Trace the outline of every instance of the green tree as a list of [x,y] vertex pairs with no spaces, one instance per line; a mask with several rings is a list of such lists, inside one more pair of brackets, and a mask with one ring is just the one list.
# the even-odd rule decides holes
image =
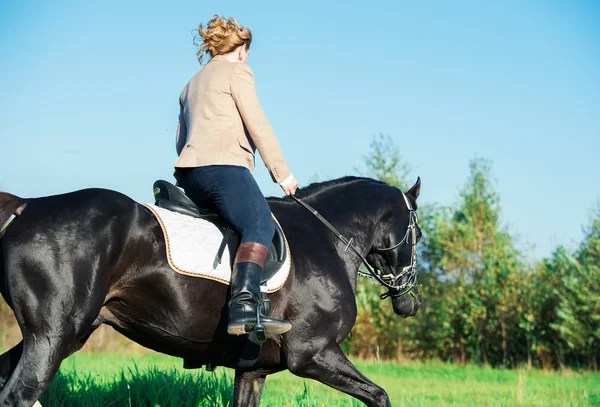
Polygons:
[[578,299],[580,315],[584,317],[582,322],[586,327],[586,332],[589,336],[585,340],[583,344],[585,355],[588,359],[589,366],[597,371],[600,360],[600,204],[597,204],[593,210],[589,225],[585,230],[585,239],[576,255],[576,257],[581,266],[581,271],[580,278],[576,280],[576,285],[572,288]]
[[577,252],[572,255],[565,249],[561,247],[555,253],[552,261],[547,263],[548,270],[556,274],[559,279],[559,284],[555,285],[554,292],[558,297],[555,322],[550,325],[560,336],[575,357],[580,356],[586,361],[588,367],[597,370],[600,351],[600,208],[595,209],[590,224],[586,229],[585,238]]
[[460,202],[451,217],[445,216],[437,217],[428,242],[428,254],[434,270],[441,281],[448,281],[444,306],[452,317],[449,322],[452,335],[451,346],[458,354],[457,359],[464,363],[470,360],[487,364],[509,364],[509,331],[515,322],[513,316],[518,294],[514,288],[521,266],[518,252],[514,249],[511,236],[499,225],[499,195],[495,192],[491,179],[491,163],[484,159],[476,159],[470,162],[470,176],[460,194]]

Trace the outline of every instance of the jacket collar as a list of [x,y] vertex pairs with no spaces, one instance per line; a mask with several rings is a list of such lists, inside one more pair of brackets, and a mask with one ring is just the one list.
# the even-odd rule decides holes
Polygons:
[[216,55],[210,60],[213,61],[228,61],[228,59],[223,55]]

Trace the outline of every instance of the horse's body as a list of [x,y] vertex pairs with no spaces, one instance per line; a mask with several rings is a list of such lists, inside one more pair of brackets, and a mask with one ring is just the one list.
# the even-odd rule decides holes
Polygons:
[[[230,365],[238,361],[246,337],[227,336],[225,321],[228,286],[214,281],[182,275],[171,271],[167,261],[164,237],[160,226],[148,209],[116,191],[89,189],[61,195],[23,201],[9,194],[0,194],[0,227],[6,221],[8,212],[22,213],[11,223],[0,240],[0,291],[13,310],[23,334],[23,341],[0,357],[0,406],[31,406],[48,386],[64,358],[81,348],[91,333],[102,323],[109,324],[122,334],[146,347],[203,364]],[[345,357],[338,346],[351,330],[356,318],[355,287],[360,260],[343,251],[343,245],[308,212],[289,199],[270,199],[269,203],[286,234],[292,255],[290,277],[283,288],[270,296],[273,317],[291,320],[292,331],[266,341],[256,365],[248,370],[236,369],[234,406],[258,405],[265,378],[268,374],[287,369],[299,376],[315,379],[364,401],[368,406],[390,406],[386,392],[363,376]],[[355,237],[355,247],[366,256],[375,247],[388,246],[402,237],[408,223],[408,211],[399,190],[373,180],[348,178],[311,187],[304,192],[306,201],[310,203],[345,235]],[[402,246],[394,254],[392,267],[406,265],[408,258]],[[393,299],[395,310],[400,314],[412,298]],[[414,203],[420,190],[418,183],[406,194]]]

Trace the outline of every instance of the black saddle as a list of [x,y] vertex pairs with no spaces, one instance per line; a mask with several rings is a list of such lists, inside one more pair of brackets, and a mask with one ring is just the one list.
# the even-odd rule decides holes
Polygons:
[[[159,180],[154,183],[153,188],[156,206],[193,217],[207,220],[214,224],[220,229],[223,234],[223,241],[215,259],[215,267],[220,263],[223,252],[227,247],[230,253],[230,257],[232,264],[236,252],[240,242],[240,235],[217,213],[204,211],[197,207],[194,202],[183,193],[178,187],[164,180]],[[287,252],[284,235],[279,225],[275,222],[276,230],[261,277],[261,284],[266,282],[269,279],[281,268],[287,257]]]

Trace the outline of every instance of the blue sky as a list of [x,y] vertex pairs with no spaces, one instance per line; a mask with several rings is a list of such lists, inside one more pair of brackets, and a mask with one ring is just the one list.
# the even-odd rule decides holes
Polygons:
[[[8,0],[0,4],[0,188],[25,197],[55,194],[92,186],[119,190],[144,203],[152,200],[152,183],[157,178],[171,179],[179,91],[198,69],[191,31],[216,13],[231,15],[253,30],[254,40],[249,63],[254,70],[260,99],[290,166],[301,183],[355,174],[374,134],[389,134],[400,147],[401,154],[423,180],[421,200],[446,205],[456,204],[459,190],[468,177],[468,161],[477,156],[491,159],[501,201],[503,222],[517,238],[518,245],[533,259],[548,255],[558,243],[573,248],[582,238],[581,228],[600,195],[600,25],[600,7],[596,1],[549,1],[327,2],[210,2],[66,1],[40,2]],[[255,175],[266,195],[281,195],[258,159]]]

